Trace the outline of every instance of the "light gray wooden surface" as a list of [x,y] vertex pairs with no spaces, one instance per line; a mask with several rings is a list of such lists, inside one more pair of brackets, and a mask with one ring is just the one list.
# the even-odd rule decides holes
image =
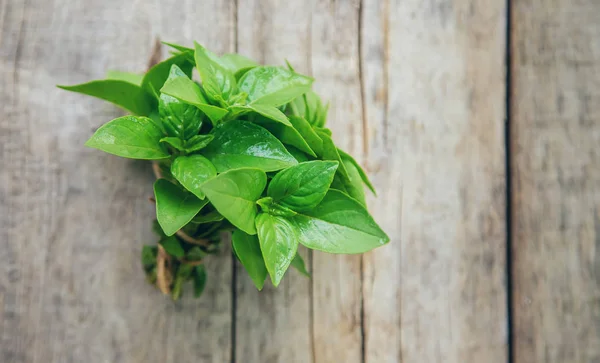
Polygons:
[[513,8],[512,69],[512,128],[511,133],[513,181],[513,265],[514,353],[516,362],[600,362],[600,72],[600,1],[582,0],[571,2],[530,0],[517,2]]
[[[497,1],[493,0],[313,0],[308,2],[273,0],[123,1],[109,0],[0,0],[0,362],[145,362],[280,363],[507,362],[594,362],[600,359],[600,290],[598,158],[595,148],[599,140],[597,113],[600,7],[595,0],[564,1],[548,0]],[[55,89],[55,84],[71,84],[103,77],[107,69],[144,70],[157,35],[164,40],[190,44],[194,39],[219,53],[236,51],[266,63],[282,63],[286,57],[298,70],[316,77],[315,89],[331,102],[329,124],[339,145],[356,156],[365,167],[380,194],[367,200],[372,213],[392,238],[391,244],[361,256],[336,256],[302,250],[314,275],[310,281],[291,270],[277,290],[269,286],[259,293],[228,249],[208,264],[208,289],[199,301],[188,297],[174,304],[145,283],[138,258],[142,244],[155,242],[149,227],[154,211],[148,202],[153,176],[148,163],[121,159],[82,147],[95,128],[121,113],[108,103]],[[510,71],[507,75],[507,25],[511,41]],[[505,129],[507,115],[511,130],[507,151]],[[506,155],[510,151],[511,170],[507,184]],[[507,255],[509,229],[512,247]]]

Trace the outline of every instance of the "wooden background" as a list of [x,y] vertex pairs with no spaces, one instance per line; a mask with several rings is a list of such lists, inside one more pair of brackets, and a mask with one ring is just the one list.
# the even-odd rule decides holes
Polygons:
[[[328,1],[240,0],[128,1],[118,0],[0,0],[0,362],[68,362],[409,363],[600,362],[600,73],[600,0],[332,0]],[[316,89],[332,102],[329,122],[337,142],[360,159],[380,192],[369,200],[370,208],[393,242],[361,257],[313,253],[309,259],[314,278],[310,281],[292,270],[277,291],[269,287],[259,293],[228,250],[210,262],[208,289],[201,300],[186,298],[174,304],[145,283],[138,258],[142,244],[156,241],[149,228],[154,209],[148,201],[153,177],[148,163],[126,160],[82,147],[97,126],[119,115],[117,109],[104,102],[55,89],[55,84],[72,84],[103,77],[107,69],[143,71],[156,38],[189,44],[195,40],[218,52],[237,51],[263,62],[281,64],[286,57],[296,68],[317,78]]]

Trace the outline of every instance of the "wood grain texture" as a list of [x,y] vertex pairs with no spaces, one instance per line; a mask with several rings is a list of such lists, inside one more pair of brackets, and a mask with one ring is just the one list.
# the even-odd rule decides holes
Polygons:
[[[231,259],[228,251],[208,265],[209,280],[205,298],[200,300],[185,299],[175,305],[145,283],[139,260],[141,243],[155,243],[156,239],[149,231],[154,209],[146,199],[152,195],[152,173],[148,163],[125,160],[82,147],[83,143],[99,125],[120,114],[112,105],[56,89],[55,84],[70,84],[103,77],[108,68],[132,71],[143,71],[156,33],[177,41],[197,39],[218,50],[233,50],[233,3],[217,1],[195,2],[177,9],[171,4],[112,1],[53,1],[2,1],[0,19],[0,69],[2,77],[0,91],[3,102],[0,111],[0,235],[2,242],[0,257],[0,361],[9,363],[24,362],[160,362],[172,361],[229,362],[231,349]],[[199,21],[197,17],[210,12],[211,16]]]
[[516,363],[535,362],[600,362],[600,357],[600,192],[600,125],[598,119],[600,105],[600,3],[593,0],[582,0],[569,2],[529,0],[515,2],[512,9],[512,101],[511,124],[513,187],[513,258],[514,354]]
[[505,276],[506,231],[505,226],[504,106],[505,5],[498,1],[425,1],[365,0],[363,7],[361,51],[368,146],[365,161],[379,194],[379,198],[369,200],[371,210],[392,238],[391,244],[364,255],[364,290],[365,363],[390,362],[506,362],[508,349]]
[[[362,153],[363,141],[361,89],[359,63],[359,1],[316,1],[312,4],[311,49],[311,62],[312,74],[316,80],[314,88],[330,106],[327,125],[332,130],[334,141],[342,149],[360,157]],[[313,255],[313,338],[315,363],[343,362],[348,363],[360,363],[362,359],[361,309],[362,305],[361,288],[361,255],[333,255],[315,251]]]
[[[258,292],[244,268],[239,263],[237,267],[236,362],[287,363],[312,363],[312,351],[310,303],[310,280],[290,268],[278,288],[274,288],[269,280],[262,291]],[[306,56],[310,54],[310,8],[302,1],[276,1],[238,0],[238,52],[264,64],[284,65],[286,57],[298,72],[310,73],[310,63]],[[305,248],[300,251],[306,259]]]

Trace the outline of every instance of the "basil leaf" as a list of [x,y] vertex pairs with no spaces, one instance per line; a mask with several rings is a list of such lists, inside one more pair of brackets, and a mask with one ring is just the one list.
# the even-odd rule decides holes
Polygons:
[[[223,67],[235,74],[236,78],[241,77],[245,72],[254,67],[258,66],[258,64],[252,60],[241,55],[232,53],[230,54],[225,54],[220,58],[212,53],[208,53],[209,58],[219,63]],[[194,49],[171,43],[163,42],[163,44],[167,45],[181,52],[194,52]]]
[[189,154],[204,148],[213,140],[214,136],[212,135],[197,135],[185,141],[177,137],[166,137],[161,139],[160,141],[168,144],[177,150],[182,151]]
[[310,147],[299,132],[292,126],[287,126],[279,122],[276,122],[263,117],[257,117],[252,121],[257,124],[258,124],[266,129],[284,144],[293,146],[310,155],[316,157],[316,154]]
[[160,225],[167,236],[171,236],[188,223],[208,202],[200,200],[194,195],[185,191],[178,186],[164,179],[158,179],[154,184],[154,190],[156,202],[157,218]]
[[208,104],[208,102],[205,98],[199,86],[190,79],[179,77],[173,79],[167,80],[164,85],[160,90],[163,93],[178,99],[186,103],[193,105],[197,107],[208,116],[213,123],[223,118],[228,112],[226,109]]
[[194,50],[194,49],[180,45],[173,43],[165,42],[163,41],[162,43],[172,48],[173,48],[182,53],[187,52],[189,52],[193,54]]
[[221,124],[213,131],[214,141],[204,149],[204,154],[215,166],[218,172],[244,167],[251,167],[258,168],[266,172],[271,171],[279,170],[297,163],[293,157],[285,148],[278,139],[263,128],[248,121],[235,120]]
[[231,72],[235,74],[235,77],[239,79],[243,74],[254,67],[258,66],[258,64],[252,60],[241,55],[231,53],[233,54],[225,54],[219,58],[219,63]]
[[201,199],[205,199],[205,196],[201,189],[201,185],[206,181],[216,176],[216,170],[210,161],[203,156],[199,155],[193,155],[191,156],[178,156],[173,162],[171,166],[171,174],[189,191]]
[[293,114],[302,117],[315,127],[323,127],[326,121],[329,104],[324,106],[319,96],[312,90],[293,100],[290,104]]
[[326,194],[333,179],[339,162],[331,161],[308,161],[288,168],[278,173],[271,181],[269,185],[267,195],[272,198],[276,202],[297,212],[300,212],[312,209],[320,203]]
[[194,295],[196,298],[200,296],[204,290],[206,285],[206,278],[207,280],[206,271],[204,265],[197,265],[199,266],[195,266],[194,271],[193,280],[194,278]]
[[343,158],[343,162],[345,166],[348,173],[349,179],[339,178],[344,185],[346,193],[366,207],[366,202],[364,190],[362,181],[359,173],[354,164],[347,160],[348,159]]
[[135,73],[125,72],[114,70],[108,70],[106,77],[108,79],[125,81],[138,86],[142,86],[141,85],[144,75]]
[[389,238],[381,229],[361,204],[343,193],[335,190],[330,190],[319,205],[313,210],[304,212],[289,219],[298,231],[299,242],[309,248],[331,253],[342,253],[347,254],[362,253],[383,245],[389,242]]
[[252,69],[245,73],[239,83],[239,90],[248,93],[248,99],[251,103],[256,104],[270,105],[276,107],[286,104],[295,98],[310,90],[313,80],[312,78],[300,75],[280,67],[268,66],[260,66]]
[[307,154],[296,148],[292,146],[285,146],[288,151],[297,161],[299,163],[312,160],[311,159]]
[[58,85],[57,87],[66,90],[84,94],[105,100],[137,115],[148,116],[156,108],[156,102],[150,94],[137,85],[121,80],[108,79],[106,80],[98,80],[78,85],[66,86]]
[[295,226],[286,219],[282,217],[270,215],[266,213],[260,213],[256,219],[256,227],[263,257],[272,282],[276,288],[279,284],[295,256],[298,248],[298,232]]
[[349,180],[349,177],[337,148],[334,143],[330,135],[325,131],[317,128],[316,132],[323,142],[323,146],[321,152],[318,156],[325,160],[329,160],[338,161],[340,164],[338,170],[342,176],[345,180]]
[[193,267],[187,264],[180,264],[176,271],[175,278],[173,282],[173,287],[171,292],[171,296],[173,300],[178,300],[181,295],[181,289],[184,282],[189,278],[192,273]]
[[317,154],[322,153],[323,145],[323,141],[308,122],[304,118],[296,116],[290,116],[289,119],[293,126],[299,133],[313,151]]
[[271,215],[285,217],[292,217],[298,213],[289,208],[285,206],[278,203],[274,202],[272,197],[265,197],[260,199],[256,202],[260,207],[263,212]]
[[158,92],[169,77],[173,65],[177,67],[188,77],[191,77],[193,67],[193,63],[190,62],[190,54],[186,52],[167,59],[153,66],[145,75],[142,82],[142,88],[151,94],[156,96],[158,99],[159,95]]
[[191,261],[198,261],[205,257],[208,254],[199,247],[197,246],[193,246],[185,255],[186,260]]
[[166,143],[168,144],[177,150],[182,151],[186,150],[185,149],[185,145],[183,140],[177,137],[165,137],[160,140],[160,142]]
[[374,187],[370,181],[367,175],[358,162],[349,154],[345,152],[338,148],[338,151],[341,157],[345,162],[345,165],[349,164],[347,162],[351,163],[356,169],[361,179],[373,193],[373,194],[377,195]]
[[267,181],[266,174],[262,170],[250,168],[241,168],[227,171],[209,180],[202,185],[201,189],[219,213],[229,220],[232,224],[248,234],[256,234],[256,230],[254,222],[257,212],[256,202],[260,197],[266,185]]
[[191,153],[202,149],[206,147],[214,139],[214,135],[195,135],[185,142],[185,150],[187,153]]
[[154,246],[144,245],[142,248],[141,254],[141,258],[142,264],[144,268],[148,268],[151,267],[156,264],[156,247]]
[[222,221],[224,218],[219,212],[215,210],[208,213],[204,215],[198,215],[194,217],[190,223],[199,224],[203,224]]
[[113,120],[101,126],[85,144],[86,146],[94,148],[119,156],[129,158],[150,160],[167,158],[170,156],[160,142],[164,135],[158,126],[151,119],[144,117],[128,116],[124,116]]
[[324,107],[321,103],[318,107],[319,107],[317,112],[313,117],[314,126],[317,127],[324,127],[326,123],[329,107],[330,103],[327,103]]
[[313,125],[313,128],[318,135],[325,135],[330,137],[332,136],[332,132],[330,129],[326,128],[318,127]]
[[[179,137],[183,139],[187,139],[198,134],[202,123],[202,114],[198,108],[166,94],[161,94],[159,101],[159,113],[162,122],[169,135]],[[189,79],[185,73],[175,64],[171,68],[168,80],[179,78]]]
[[256,235],[249,235],[240,230],[236,229],[232,234],[232,244],[236,255],[246,270],[258,290],[262,290],[267,275],[267,271],[264,260],[262,255],[258,238]]
[[218,102],[228,100],[230,95],[236,92],[237,88],[236,80],[233,73],[223,67],[215,60],[216,56],[197,43],[194,43],[195,47],[195,57],[196,67],[199,71],[203,87],[209,97]]
[[185,254],[185,252],[180,243],[178,239],[174,236],[170,236],[160,241],[160,243],[168,254],[173,256],[177,258],[182,258]]
[[285,114],[275,107],[267,105],[257,104],[251,104],[247,106],[247,107],[261,115],[269,119],[283,124],[291,127],[292,125]]
[[292,268],[293,267],[297,270],[302,274],[308,277],[312,276],[311,275],[306,268],[305,263],[303,259],[299,253],[296,253],[296,255],[292,261],[291,264]]

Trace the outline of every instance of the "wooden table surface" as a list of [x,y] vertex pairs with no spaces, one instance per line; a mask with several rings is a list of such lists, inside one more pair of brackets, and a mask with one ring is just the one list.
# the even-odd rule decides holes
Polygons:
[[[240,0],[133,1],[113,0],[0,0],[0,362],[65,362],[362,363],[423,362],[466,363],[600,362],[600,0],[333,0],[326,1]],[[107,69],[143,71],[156,38],[188,44],[196,40],[219,53],[237,51],[265,63],[282,64],[286,57],[298,70],[316,77],[315,89],[331,102],[329,124],[340,147],[353,153],[365,167],[380,194],[367,202],[375,217],[392,238],[391,244],[362,256],[335,256],[317,252],[309,256],[312,280],[291,271],[277,290],[269,286],[259,293],[228,249],[208,264],[209,282],[203,298],[172,302],[144,282],[139,260],[141,245],[156,242],[150,230],[154,208],[146,199],[152,195],[152,173],[148,163],[121,159],[82,146],[97,126],[121,114],[105,102],[58,90],[55,84],[72,84],[103,77]]]

